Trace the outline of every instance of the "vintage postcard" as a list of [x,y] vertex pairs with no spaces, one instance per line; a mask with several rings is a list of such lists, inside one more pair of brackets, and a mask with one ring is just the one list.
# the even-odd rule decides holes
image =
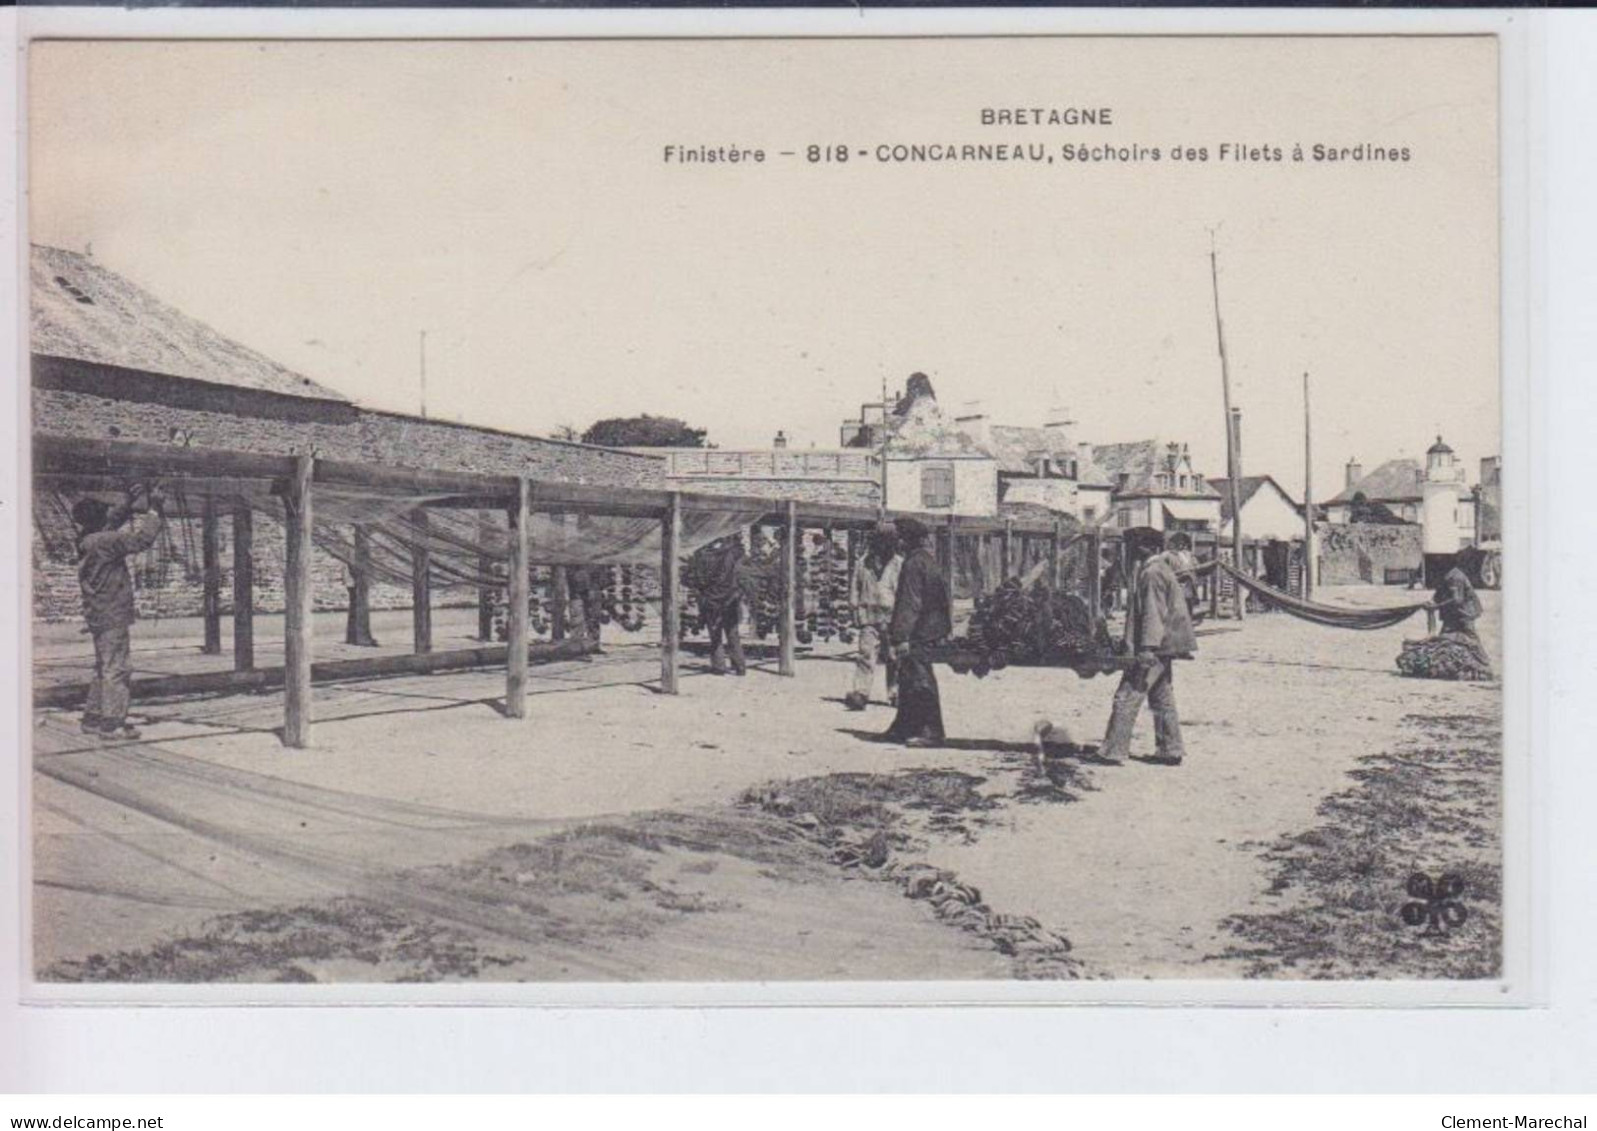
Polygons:
[[1161,984],[1397,987],[1484,994],[1508,986],[1504,796],[1505,597],[1519,566],[1503,521],[1499,45],[1496,36],[1033,36],[847,38],[32,42],[27,59],[27,235],[31,432],[30,974],[37,994],[184,995],[226,986],[330,996],[431,983],[440,1000],[611,987],[820,985],[820,998],[912,987],[941,1001],[1143,994]]

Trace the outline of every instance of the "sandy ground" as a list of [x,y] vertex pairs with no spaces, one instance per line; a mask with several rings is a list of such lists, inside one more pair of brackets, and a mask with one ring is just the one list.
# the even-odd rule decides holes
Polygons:
[[[1258,924],[1294,915],[1357,916],[1400,940],[1397,890],[1410,867],[1496,874],[1499,686],[1403,680],[1392,665],[1403,638],[1422,634],[1423,621],[1373,633],[1334,631],[1270,614],[1201,627],[1200,656],[1177,673],[1189,758],[1179,767],[1097,764],[1088,749],[1064,748],[1043,768],[1033,759],[1032,725],[1046,718],[1080,747],[1101,735],[1115,681],[1011,668],[982,680],[941,672],[949,745],[915,752],[862,740],[891,719],[885,704],[855,715],[840,706],[851,666],[820,647],[786,680],[761,664],[745,679],[712,677],[689,656],[680,696],[659,695],[654,652],[621,646],[592,661],[535,667],[529,720],[506,720],[498,708],[503,672],[462,673],[317,687],[314,749],[290,752],[279,745],[281,695],[237,696],[150,705],[144,739],[124,745],[84,738],[69,713],[40,711],[34,720],[35,966],[44,976],[326,980],[417,979],[1198,977],[1363,975],[1426,976],[1436,940],[1368,965],[1327,962],[1305,970],[1288,954],[1260,956]],[[1358,823],[1372,760],[1442,750],[1466,731],[1477,753],[1468,780],[1430,806],[1470,793],[1446,837],[1419,821],[1401,837],[1378,820],[1373,907],[1350,912],[1302,879],[1326,869],[1287,863],[1326,840],[1315,830]],[[738,800],[775,783],[858,774],[900,782],[914,768],[969,774],[977,805],[897,799],[851,824]],[[886,872],[928,866],[974,890],[989,918],[1028,919],[1071,940],[1071,958],[1038,974],[990,931],[961,928]],[[890,839],[889,866],[855,865],[842,838],[870,832],[875,820]],[[191,641],[141,638],[140,667],[190,662]],[[1368,605],[1410,600],[1397,590],[1339,589],[1335,600]],[[1497,594],[1484,594],[1487,650],[1497,655]],[[70,639],[46,653],[63,667],[73,662]],[[1133,752],[1152,750],[1146,719]],[[1491,931],[1490,907],[1467,930]]]
[[[233,662],[231,618],[222,618],[222,653],[206,656],[194,643],[203,637],[202,621],[195,617],[142,619],[134,624],[132,643],[135,678],[232,670]],[[372,631],[377,647],[357,647],[344,644],[346,613],[321,611],[313,615],[314,650],[318,661],[407,654],[412,650],[412,616],[409,610],[373,610]],[[79,621],[35,624],[32,655],[34,685],[39,688],[89,681],[93,670],[93,651]],[[434,647],[438,650],[478,646],[476,608],[440,607],[433,610]],[[254,654],[257,668],[283,665],[283,615],[258,613],[254,621]]]

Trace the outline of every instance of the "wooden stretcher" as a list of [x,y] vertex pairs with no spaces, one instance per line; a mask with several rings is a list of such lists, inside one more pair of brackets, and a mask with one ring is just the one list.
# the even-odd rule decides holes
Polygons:
[[923,647],[919,651],[930,663],[947,665],[961,675],[968,672],[982,675],[1008,667],[1053,668],[1075,671],[1082,678],[1128,670],[1134,662],[1132,657],[1112,654],[1082,654],[1041,661],[1011,659],[1001,653],[992,653],[972,648],[958,640],[954,640]]

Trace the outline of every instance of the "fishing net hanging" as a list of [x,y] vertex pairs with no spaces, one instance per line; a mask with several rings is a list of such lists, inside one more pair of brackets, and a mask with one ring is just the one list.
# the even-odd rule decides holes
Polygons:
[[[505,636],[509,524],[504,508],[481,509],[457,506],[458,498],[436,494],[402,495],[318,483],[312,488],[312,543],[321,552],[370,583],[408,590],[421,563],[435,591],[466,587],[486,591],[499,639]],[[573,630],[593,632],[607,623],[635,633],[658,615],[663,530],[659,518],[534,512],[529,517],[529,626],[537,636],[554,634],[554,566],[567,567]],[[182,478],[167,482],[166,522],[154,547],[130,561],[141,613],[154,619],[194,612],[203,580],[201,517],[209,505],[225,527],[240,504],[257,517],[257,545],[265,533],[260,526],[282,527],[285,507],[268,480]],[[122,491],[102,490],[103,481],[62,478],[35,493],[34,519],[45,554],[59,564],[76,562],[76,541],[70,513],[74,499],[90,494],[112,504],[121,501]],[[743,528],[761,516],[753,511],[713,512],[690,510],[680,516],[680,545],[684,555]],[[257,579],[275,572],[273,557],[257,558]],[[225,556],[218,566],[230,572],[233,563]]]
[[1238,571],[1227,562],[1221,561],[1217,567],[1238,586],[1288,614],[1322,626],[1365,631],[1387,628],[1400,623],[1427,606],[1423,603],[1373,609],[1358,609],[1324,605],[1294,596]]

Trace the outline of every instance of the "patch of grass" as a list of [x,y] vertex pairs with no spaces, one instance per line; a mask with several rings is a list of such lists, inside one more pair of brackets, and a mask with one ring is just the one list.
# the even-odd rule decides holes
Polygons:
[[[1400,752],[1368,755],[1350,775],[1356,785],[1321,802],[1319,825],[1266,846],[1264,855],[1276,868],[1269,891],[1283,897],[1288,905],[1268,914],[1232,916],[1226,923],[1241,941],[1221,957],[1248,959],[1250,977],[1469,979],[1495,978],[1501,973],[1500,724],[1494,716],[1413,716],[1407,721],[1418,734]],[[1455,876],[1462,881],[1466,921],[1450,929],[1408,925],[1403,918],[1404,905],[1417,902],[1406,886],[1414,874]]]
[[428,981],[477,977],[488,967],[507,965],[515,960],[486,951],[464,932],[355,899],[347,898],[283,909],[247,911],[211,919],[194,935],[167,941],[143,951],[128,951],[59,962],[41,975],[47,981],[141,983],[286,983],[318,981],[304,965],[333,961],[354,962],[397,969],[397,981]]
[[841,773],[771,783],[745,791],[740,801],[785,816],[813,814],[823,826],[876,829],[888,826],[894,819],[892,808],[926,811],[943,816],[996,809],[998,802],[979,791],[986,778],[953,770],[914,769],[893,774]]

